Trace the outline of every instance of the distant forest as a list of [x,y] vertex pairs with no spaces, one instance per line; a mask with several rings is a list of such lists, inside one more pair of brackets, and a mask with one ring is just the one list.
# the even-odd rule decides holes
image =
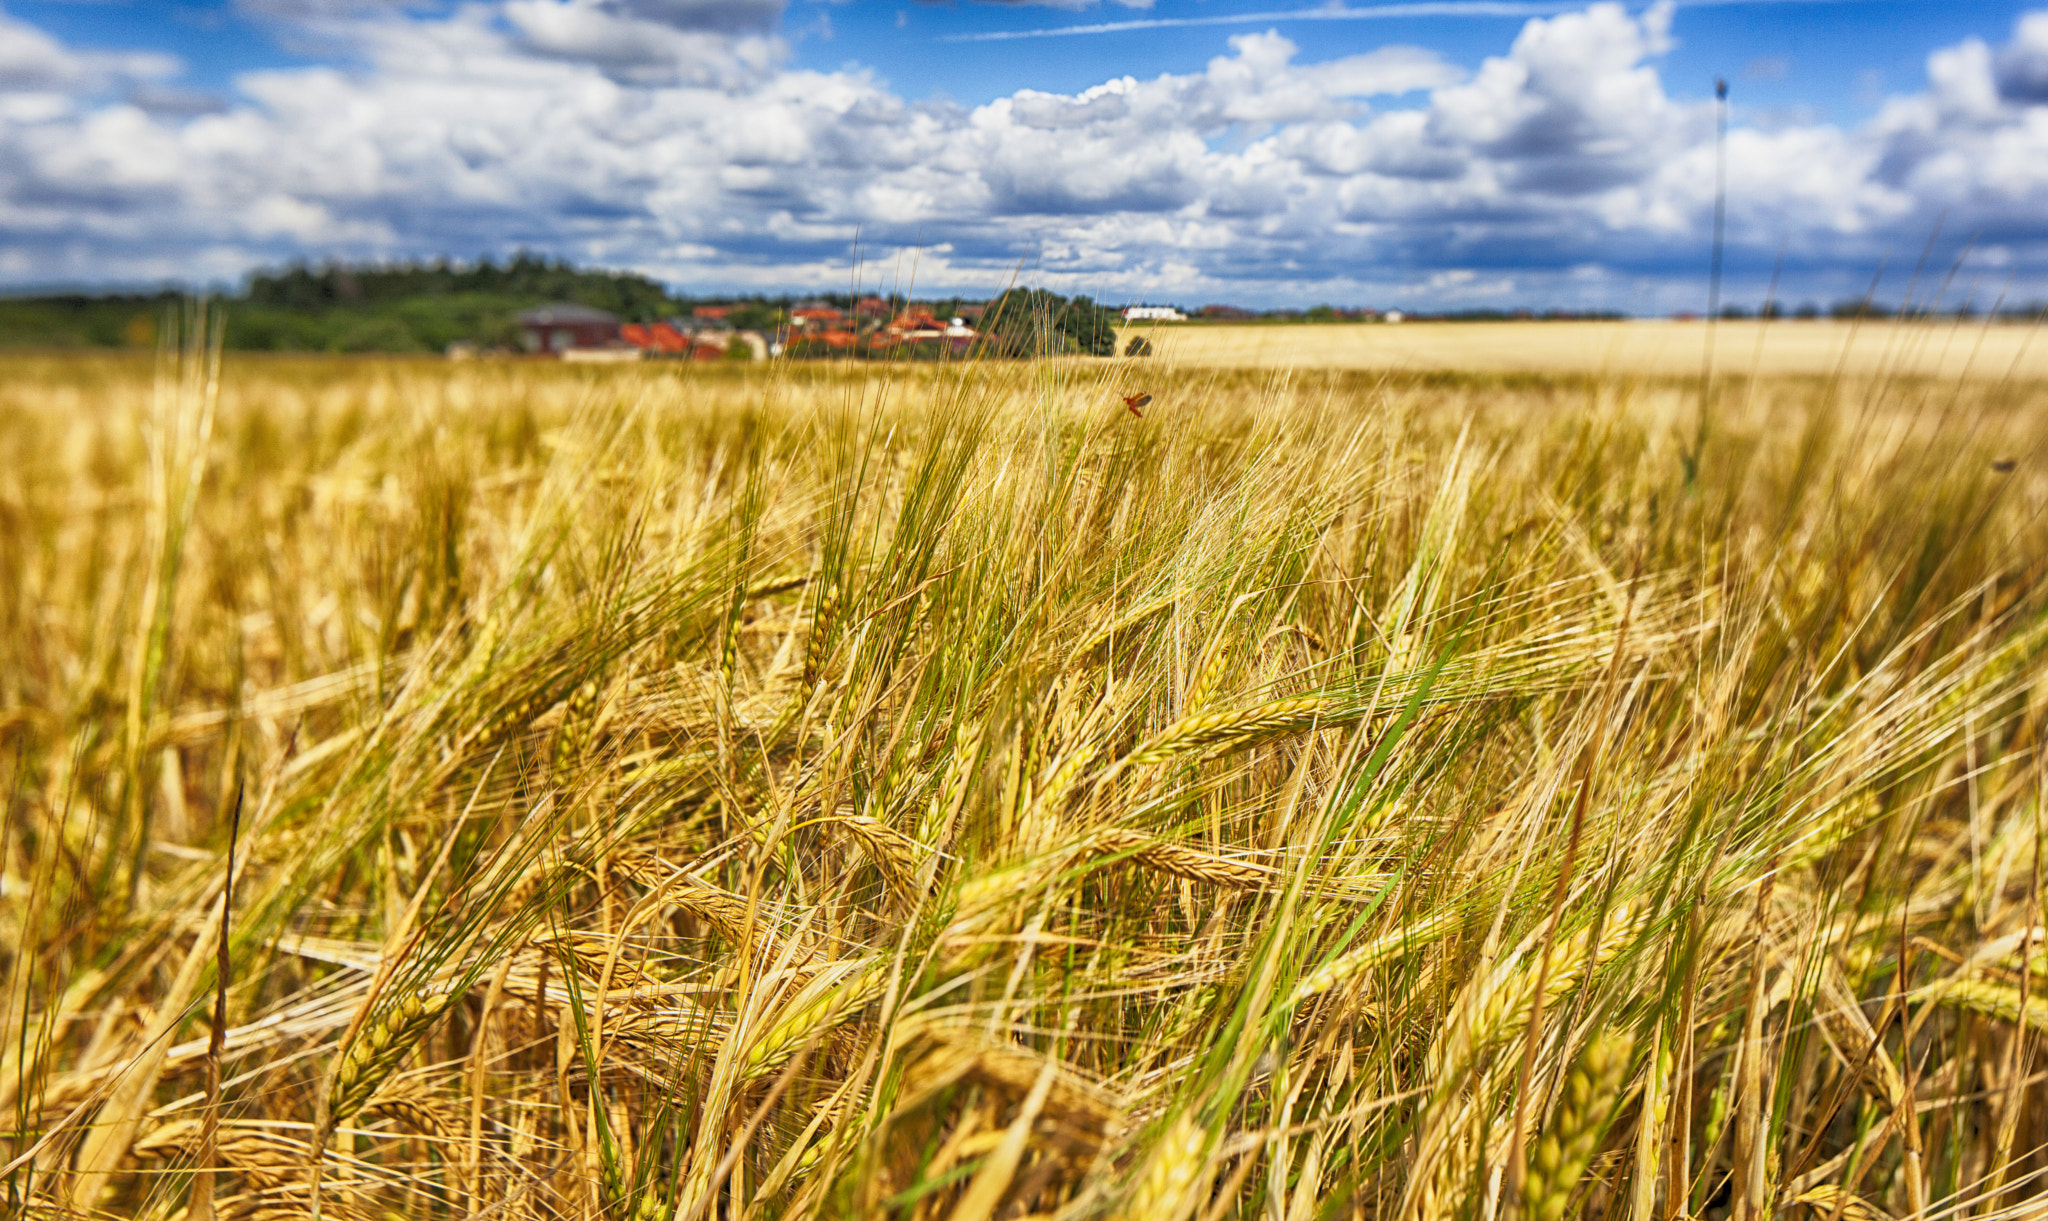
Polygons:
[[[568,301],[608,311],[629,322],[651,322],[715,302],[728,308],[726,320],[737,329],[773,332],[798,300],[817,299],[850,311],[856,297],[847,293],[741,297],[676,295],[656,281],[636,273],[585,269],[522,253],[506,262],[294,265],[255,273],[242,293],[227,300],[226,346],[245,351],[356,353],[439,353],[458,341],[488,348],[518,348],[518,313],[538,305]],[[0,299],[0,346],[33,348],[146,347],[153,345],[159,318],[183,299],[174,291],[152,294],[60,295]],[[1012,290],[988,308],[994,351],[1025,356],[1045,349],[1106,355],[1113,348],[1118,312],[1084,297],[1068,298],[1042,290]],[[953,298],[919,302],[939,317],[950,317],[969,301]],[[907,304],[901,296],[888,296],[892,308]]]
[[[227,299],[227,345],[233,349],[263,351],[432,353],[458,341],[511,348],[517,341],[517,314],[548,302],[569,301],[609,311],[628,321],[648,321],[688,311],[695,302],[672,296],[662,284],[636,273],[590,270],[524,253],[503,263],[454,264],[447,261],[377,265],[297,265],[254,273],[242,294]],[[43,347],[150,346],[159,316],[182,298],[174,292],[145,295],[68,295],[0,300],[0,345]],[[764,300],[746,301],[742,308],[770,326],[787,302]]]
[[[252,275],[243,293],[227,299],[226,346],[245,351],[356,353],[439,353],[455,342],[510,349],[518,347],[518,313],[538,305],[566,301],[606,310],[629,322],[650,322],[714,302],[728,307],[727,321],[739,329],[773,332],[798,300],[817,299],[850,311],[856,297],[847,293],[741,297],[676,295],[656,281],[637,273],[584,269],[527,253],[504,262],[293,265]],[[0,348],[150,347],[164,311],[178,306],[183,297],[168,291],[154,294],[66,295],[0,298]],[[996,333],[993,349],[1024,356],[1045,349],[1106,354],[1113,348],[1117,312],[1083,297],[1068,298],[1040,290],[1014,290],[992,305],[987,316]],[[952,317],[969,299],[953,298],[919,302],[940,317]],[[890,296],[893,308],[907,304],[900,296]]]

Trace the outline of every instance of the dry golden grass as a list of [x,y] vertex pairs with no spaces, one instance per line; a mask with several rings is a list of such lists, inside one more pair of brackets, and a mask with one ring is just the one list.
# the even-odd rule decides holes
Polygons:
[[[201,349],[161,359],[11,358],[0,365],[0,480],[0,1196],[9,1215],[89,1217],[1072,1219],[1847,1218],[2039,1215],[2048,1166],[2041,846],[2048,708],[2048,387],[2035,380],[1855,376],[1746,380],[1708,399],[1686,380],[1202,368],[1170,359],[965,367],[576,368],[530,363],[230,359],[216,381]],[[225,931],[225,1029],[209,1029]],[[1155,395],[1139,421],[1116,393]]]
[[[1632,322],[1507,322],[1367,324],[1180,324],[1126,327],[1124,336],[1148,335],[1162,363],[1221,369],[1317,370],[1381,370],[1415,372],[1588,374],[1604,377],[1697,377],[1708,339],[1706,323],[1651,320]],[[1714,366],[1723,377],[1848,376],[1859,380],[1906,376],[1952,381],[2037,380],[2048,376],[2048,344],[2033,325],[1942,320],[1923,324],[1783,320],[1774,322],[1723,321],[1713,329]]]

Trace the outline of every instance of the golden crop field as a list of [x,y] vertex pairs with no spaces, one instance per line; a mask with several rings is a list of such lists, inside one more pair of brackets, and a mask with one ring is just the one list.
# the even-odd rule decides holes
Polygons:
[[[1697,377],[1709,347],[1707,323],[1658,320],[1607,322],[1407,322],[1400,324],[1132,324],[1123,336],[1147,335],[1159,356],[1178,363],[1216,368],[1331,369]],[[1733,376],[1903,376],[1980,381],[2048,379],[2048,345],[2034,325],[1963,320],[1916,323],[1781,320],[1772,322],[1723,321],[1712,327],[1713,368]]]
[[358,360],[5,358],[0,396],[0,773],[7,797],[0,875],[0,1184],[10,1216],[123,1217],[1138,1220],[2036,1217],[2048,1172],[2041,844],[2048,707],[2048,382],[2022,377],[1760,377],[1702,399],[1684,378],[1466,374],[1217,367],[1196,348],[1234,332],[1181,327],[1149,361],[699,368]]

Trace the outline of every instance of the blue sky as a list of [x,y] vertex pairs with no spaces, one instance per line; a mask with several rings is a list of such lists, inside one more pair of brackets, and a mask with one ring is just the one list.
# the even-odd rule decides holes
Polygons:
[[[821,71],[872,69],[908,100],[942,96],[977,105],[1023,88],[1076,93],[1111,77],[1184,71],[1226,51],[1230,34],[1272,28],[1313,48],[1317,58],[1354,54],[1392,43],[1426,46],[1470,68],[1509,44],[1528,16],[1471,15],[1360,19],[1294,16],[1333,6],[1311,3],[1160,2],[1147,6],[798,0],[783,12],[793,65]],[[1660,65],[1672,95],[1707,97],[1717,74],[1730,80],[1739,105],[1776,112],[1803,112],[1845,123],[1869,117],[1885,93],[1918,85],[1929,50],[1971,37],[2002,39],[2026,5],[1993,1],[1963,4],[1904,0],[1752,0],[1680,8],[1672,27],[1677,44]],[[344,58],[289,17],[292,7],[222,1],[156,4],[142,0],[16,0],[6,9],[77,46],[109,50],[156,49],[180,56],[192,86],[231,95],[236,74],[252,69],[298,66]],[[1076,35],[1063,33],[1107,24],[1205,22]],[[402,8],[428,15],[453,6],[423,3]],[[1502,5],[1555,13],[1571,4]],[[975,39],[1021,32],[1036,36],[995,42]]]
[[1783,297],[1824,300],[1860,292],[1877,266],[1915,262],[1931,234],[1953,295],[2048,295],[2048,12],[2021,4],[1774,0],[1619,5],[1490,0],[1343,6],[1172,0],[1151,3],[831,3],[824,0],[218,0],[181,4],[88,0],[0,1],[0,290],[52,285],[231,284],[253,267],[297,259],[468,256],[526,248],[650,272],[694,292],[798,290],[849,281],[856,233],[869,276],[909,276],[933,291],[992,289],[1016,276],[1116,300],[1672,310],[1698,306],[1712,203],[1712,79],[1731,81],[1729,294],[1753,303],[1782,259]]
[[[909,97],[938,92],[976,104],[1022,87],[1072,92],[1117,75],[1147,76],[1184,70],[1226,50],[1229,34],[1271,28],[1297,40],[1320,58],[1354,54],[1394,42],[1426,46],[1469,69],[1507,46],[1528,17],[1487,15],[1357,19],[1274,16],[1326,7],[1313,3],[1159,3],[1143,10],[1101,6],[1081,10],[1022,5],[958,4],[838,4],[806,0],[789,9],[789,22],[801,30],[828,16],[833,37],[804,37],[795,44],[799,63],[826,70],[854,62],[874,68]],[[1869,116],[1885,87],[1909,88],[1920,82],[1928,50],[1972,36],[2002,38],[2025,6],[2005,3],[1932,3],[1903,0],[1755,0],[1749,3],[1681,7],[1672,25],[1677,44],[1660,66],[1673,95],[1707,97],[1717,74],[1727,78],[1748,105],[1779,110],[1802,109],[1845,123]],[[1057,31],[1188,19],[1216,24],[1138,28],[1097,34],[1053,36]],[[967,38],[1030,31],[1039,37],[974,43]],[[1503,6],[1555,13],[1575,6],[1530,4]]]

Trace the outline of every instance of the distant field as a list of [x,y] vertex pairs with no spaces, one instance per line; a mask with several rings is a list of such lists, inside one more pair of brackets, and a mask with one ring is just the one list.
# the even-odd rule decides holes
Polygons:
[[[1159,354],[1189,366],[1344,369],[1453,370],[1480,372],[1585,372],[1624,375],[1682,376],[1698,374],[1706,341],[1705,322],[1610,322],[1406,323],[1399,325],[1211,325],[1126,328],[1124,335],[1149,334]],[[1714,339],[1716,368],[1723,373],[1760,372],[1769,375],[1827,375],[1841,368],[1851,376],[1900,374],[1979,379],[2048,377],[2048,343],[2035,342],[2037,328],[2025,325],[1844,323],[1816,321],[1719,323]]]

